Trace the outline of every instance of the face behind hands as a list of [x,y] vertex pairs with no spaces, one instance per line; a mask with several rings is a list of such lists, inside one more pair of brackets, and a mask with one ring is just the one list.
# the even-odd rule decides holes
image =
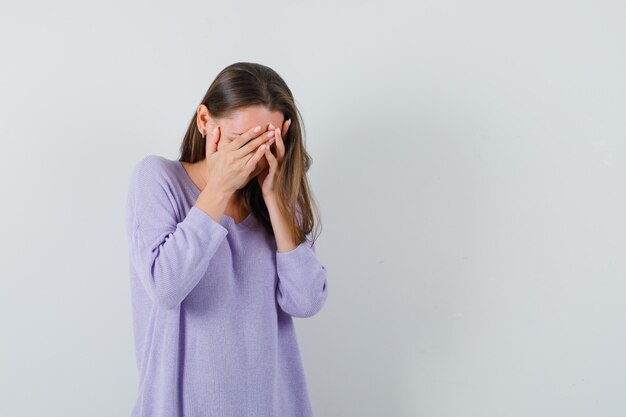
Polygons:
[[[271,130],[267,126],[271,123],[274,127],[282,127],[284,122],[284,117],[282,113],[275,111],[271,112],[267,107],[260,105],[250,106],[235,110],[229,118],[214,119],[210,117],[207,107],[201,104],[198,109],[198,125],[203,126],[206,122],[206,131],[211,132],[216,126],[220,126],[221,134],[217,146],[218,151],[227,143],[229,143],[240,135],[257,125],[262,125],[262,131]],[[269,165],[266,157],[262,157],[257,163],[256,167],[251,173],[243,185],[247,184],[250,180],[266,169]],[[270,148],[275,156],[275,143]]]

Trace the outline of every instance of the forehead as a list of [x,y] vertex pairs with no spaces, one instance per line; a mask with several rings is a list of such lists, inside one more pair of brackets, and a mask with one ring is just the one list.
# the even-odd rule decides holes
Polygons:
[[281,127],[284,120],[282,113],[277,111],[270,111],[266,106],[250,106],[238,109],[232,112],[232,114],[224,120],[224,124],[228,131],[232,133],[240,134],[258,125],[266,126],[268,123],[272,123],[276,127]]

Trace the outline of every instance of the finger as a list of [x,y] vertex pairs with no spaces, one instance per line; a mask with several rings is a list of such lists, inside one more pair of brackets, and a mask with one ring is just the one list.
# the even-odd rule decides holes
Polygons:
[[267,148],[267,144],[263,144],[258,147],[258,148],[248,160],[245,165],[245,170],[246,170],[248,174],[254,170],[256,166],[258,161],[263,157],[265,152]]
[[287,119],[283,124],[283,128],[281,130],[281,134],[282,132],[283,136],[286,136],[289,128],[291,124],[291,119]]
[[218,152],[217,151],[217,143],[219,142],[220,132],[219,126],[216,126],[210,135],[206,135],[206,140],[205,144],[206,148],[206,158],[208,159],[212,153]]
[[[262,135],[265,131],[264,127],[262,125],[258,125],[249,129],[249,130],[245,132],[234,140],[225,146],[230,151],[237,151],[240,149],[250,141]],[[245,152],[244,155],[250,152],[252,150],[248,150],[248,152]],[[241,154],[241,152],[238,153]]]
[[237,158],[241,158],[245,157],[256,150],[260,145],[264,143],[273,138],[275,133],[274,130],[268,130],[254,139],[249,142],[240,148],[234,151],[234,156]]
[[[277,156],[279,161],[282,160],[282,156],[285,152],[284,141],[282,140],[283,136],[282,134],[283,130],[284,129],[275,128],[270,122],[270,128],[275,130],[275,134],[274,137],[276,144],[273,149],[276,149]],[[280,141],[283,145],[282,148],[282,152],[279,152],[278,137],[280,133]],[[291,121],[290,122],[290,119],[283,123],[283,126],[289,126]]]
[[[275,143],[276,139],[276,133],[272,138],[268,143],[268,144],[272,145],[272,143]],[[275,131],[276,131],[276,127],[270,122],[269,124],[269,128]],[[270,145],[270,150],[275,149],[276,147],[274,144],[273,149]]]
[[280,128],[277,128],[276,131],[275,135],[276,141],[276,156],[278,161],[281,161],[285,153],[285,147],[284,142],[282,137],[282,133]]
[[272,152],[270,147],[268,146],[265,150],[265,154],[267,161],[268,159],[268,164],[270,168],[270,172],[269,175],[273,175],[273,172],[275,172],[277,168],[278,164],[278,162],[276,158]]
[[265,152],[265,155],[268,162],[268,171],[264,178],[265,180],[263,186],[269,189],[273,189],[274,178],[278,169],[278,162],[273,154],[268,147]]

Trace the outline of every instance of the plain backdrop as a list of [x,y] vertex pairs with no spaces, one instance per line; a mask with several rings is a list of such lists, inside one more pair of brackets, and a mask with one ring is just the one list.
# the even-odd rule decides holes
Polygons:
[[0,410],[1,416],[129,416],[136,394],[137,377],[133,346],[124,206],[131,167],[148,153],[176,159],[184,132],[208,86],[223,67],[238,61],[258,62],[273,68],[287,81],[304,116],[307,148],[315,161],[308,175],[321,210],[322,232],[317,242],[317,254],[328,271],[329,297],[323,310],[312,318],[295,320],[315,416],[531,417],[626,416],[626,76],[626,4],[622,1],[393,1],[289,2],[33,1],[3,2],[0,8],[0,176],[2,183]]

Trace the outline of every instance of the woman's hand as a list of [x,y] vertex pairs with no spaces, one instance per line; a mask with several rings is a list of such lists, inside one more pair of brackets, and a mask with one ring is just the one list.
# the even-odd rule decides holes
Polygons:
[[265,144],[269,138],[266,134],[267,129],[260,126],[252,128],[234,140],[221,146],[218,152],[217,147],[222,131],[218,125],[213,131],[212,135],[207,135],[206,143],[205,176],[207,183],[205,187],[209,187],[219,193],[228,196],[232,194],[241,186],[256,167],[257,163],[264,155],[266,148],[270,146]]
[[291,118],[283,123],[283,129],[275,128],[270,122],[269,129],[274,129],[274,142],[276,145],[276,157],[272,152],[269,146],[265,149],[264,154],[268,161],[269,167],[257,175],[257,179],[261,188],[264,199],[267,203],[269,198],[274,198],[274,180],[280,171],[282,165],[282,161],[285,153],[285,148],[283,140],[283,136],[287,131],[291,123]]

